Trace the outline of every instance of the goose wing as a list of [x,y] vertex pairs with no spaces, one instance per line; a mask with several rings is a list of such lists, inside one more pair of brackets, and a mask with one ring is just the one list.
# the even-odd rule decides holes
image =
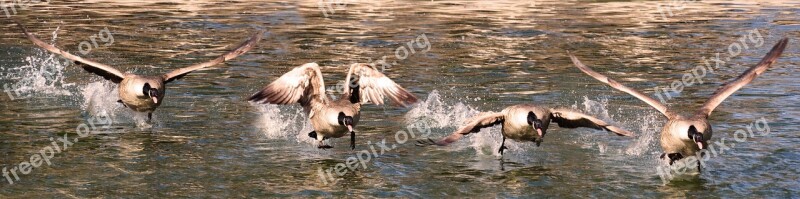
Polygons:
[[408,106],[419,101],[416,97],[408,91],[374,68],[366,64],[352,64],[345,80],[346,88],[343,96],[351,99],[351,102],[370,103],[380,105],[384,103],[384,98],[388,98],[396,104],[402,106]]
[[299,103],[304,107],[308,107],[313,102],[319,102],[326,103],[325,88],[323,78],[319,66],[315,63],[308,63],[295,68],[280,77],[249,98],[249,101],[261,103],[276,104],[286,104]]
[[264,30],[260,30],[243,43],[236,48],[220,56],[215,59],[205,62],[196,64],[186,67],[178,69],[163,75],[166,83],[179,79],[188,74],[196,70],[215,65],[232,59],[249,51],[253,49],[261,38],[264,33]]
[[37,38],[36,36],[29,32],[26,27],[19,22],[15,21],[29,40],[30,40],[36,45],[52,53],[60,55],[68,59],[73,61],[87,71],[93,73],[102,77],[115,83],[120,83],[124,77],[123,73],[113,67],[80,57],[72,54],[66,51],[64,51]]
[[653,107],[660,112],[669,118],[673,116],[665,105],[654,99],[622,84],[606,76],[596,72],[580,62],[576,56],[569,54],[570,57],[575,66],[583,72],[596,79],[616,89],[627,93],[643,101]]
[[462,137],[467,134],[479,132],[483,128],[490,127],[504,122],[504,117],[503,113],[489,112],[485,112],[477,115],[470,119],[468,123],[464,126],[458,129],[450,135],[438,141],[436,141],[429,139],[418,140],[416,145],[421,146],[436,145],[441,146],[445,146],[457,141]]
[[714,109],[728,97],[738,90],[752,81],[759,75],[766,71],[779,58],[786,47],[788,42],[788,38],[784,38],[779,41],[763,59],[756,65],[752,67],[735,79],[727,83],[718,89],[707,102],[703,104],[698,114],[702,114],[708,117]]
[[551,120],[557,123],[560,127],[569,128],[574,128],[583,127],[595,129],[600,130],[604,130],[612,132],[620,136],[633,136],[633,133],[618,127],[610,125],[604,121],[577,111],[566,109],[550,109],[551,115]]

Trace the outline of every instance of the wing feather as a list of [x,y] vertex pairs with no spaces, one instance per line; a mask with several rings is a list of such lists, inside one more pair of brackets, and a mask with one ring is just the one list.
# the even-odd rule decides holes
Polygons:
[[250,97],[249,101],[260,103],[277,104],[286,104],[299,103],[305,107],[309,107],[313,102],[327,103],[324,88],[324,83],[319,66],[315,63],[308,63],[293,69],[266,86],[260,91]]
[[643,101],[653,107],[670,119],[673,115],[668,109],[665,105],[654,99],[622,84],[621,84],[614,80],[594,71],[580,62],[576,56],[569,54],[570,57],[575,66],[583,72],[596,79],[602,82],[607,84],[613,88],[627,93]]
[[265,31],[260,29],[258,32],[253,35],[245,42],[240,45],[236,48],[222,55],[215,59],[206,62],[195,64],[190,66],[175,70],[167,74],[163,75],[166,83],[179,79],[188,74],[196,70],[211,66],[230,60],[251,50],[252,50],[261,39]]
[[66,51],[64,51],[37,38],[36,36],[29,32],[25,26],[21,23],[19,21],[15,21],[29,40],[30,40],[36,45],[52,53],[60,55],[75,62],[78,65],[88,72],[90,72],[103,77],[115,83],[120,83],[124,77],[124,74],[115,68],[108,65],[103,64],[74,55]]
[[378,105],[384,104],[384,99],[388,98],[396,104],[402,106],[409,106],[417,102],[418,100],[415,96],[408,91],[374,68],[366,64],[352,64],[346,78],[346,82],[347,89],[345,89],[344,97],[350,98],[352,85],[358,85],[360,96],[360,100],[362,104],[367,103],[372,103]]
[[708,117],[714,109],[728,97],[738,90],[752,81],[759,75],[766,71],[770,66],[774,64],[781,55],[788,43],[788,38],[782,38],[763,59],[756,65],[750,68],[738,77],[719,88],[701,108],[698,113],[699,114]]
[[491,112],[483,112],[485,113],[480,113],[469,120],[469,122],[464,126],[458,129],[450,135],[444,138],[437,141],[430,139],[417,140],[418,143],[415,145],[421,146],[436,145],[441,146],[445,146],[457,141],[463,136],[471,133],[475,133],[479,132],[483,128],[490,127],[501,123],[504,121],[504,117],[503,113]]
[[595,129],[600,130],[604,130],[609,131],[621,136],[633,136],[633,133],[618,127],[609,124],[604,121],[588,115],[573,110],[565,109],[551,109],[551,120],[557,123],[560,127],[569,128],[574,128],[583,127]]

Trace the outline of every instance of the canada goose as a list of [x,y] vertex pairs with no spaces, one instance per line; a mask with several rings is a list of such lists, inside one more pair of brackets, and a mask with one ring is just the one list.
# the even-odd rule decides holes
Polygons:
[[504,109],[499,113],[493,112],[484,112],[480,113],[468,120],[467,124],[457,130],[449,136],[437,141],[429,139],[425,140],[418,140],[418,146],[436,145],[445,146],[450,144],[458,140],[463,136],[472,133],[476,133],[485,128],[501,124],[503,140],[498,152],[502,155],[505,149],[504,143],[506,138],[518,141],[531,141],[536,142],[537,147],[541,144],[551,121],[558,123],[559,127],[570,128],[584,127],[609,131],[621,136],[632,136],[633,133],[609,124],[601,120],[579,112],[561,108],[550,109],[528,104],[521,104],[508,107]]
[[[771,50],[757,65],[752,67],[735,79],[725,84],[714,93],[709,100],[705,102],[701,108],[693,115],[686,117],[676,113],[667,108],[664,104],[637,91],[621,84],[603,75],[592,70],[588,67],[584,65],[574,56],[570,54],[571,59],[575,66],[585,73],[598,80],[609,85],[614,88],[627,93],[643,101],[656,109],[669,119],[662,129],[660,139],[663,152],[660,158],[671,165],[676,161],[686,157],[693,156],[700,150],[704,149],[708,146],[707,142],[712,136],[712,129],[707,119],[715,108],[722,103],[722,101],[739,89],[743,87],[769,68],[780,56],[786,47],[788,42],[788,38],[784,38],[777,43]],[[700,164],[698,164],[698,170],[700,170]]]
[[148,113],[148,121],[152,119],[152,112],[162,103],[166,89],[165,84],[181,78],[186,75],[196,70],[215,65],[234,58],[252,49],[261,38],[264,32],[263,30],[259,31],[248,40],[233,50],[213,60],[178,69],[163,75],[157,76],[142,76],[130,73],[123,73],[111,66],[103,64],[77,56],[44,42],[28,32],[26,28],[21,23],[17,23],[29,40],[38,46],[52,53],[60,55],[68,59],[73,61],[87,71],[103,77],[104,78],[118,84],[119,98],[118,102],[135,111]]
[[316,63],[308,63],[293,69],[280,77],[249,98],[251,102],[270,104],[287,104],[300,103],[307,114],[314,129],[308,136],[319,141],[318,148],[332,148],[331,146],[323,144],[323,140],[330,138],[338,138],[350,133],[351,141],[351,149],[355,149],[355,131],[353,130],[359,121],[361,104],[370,103],[382,105],[386,96],[399,106],[407,106],[417,102],[416,97],[380,72],[366,64],[352,64],[346,77],[344,92],[338,100],[334,100],[326,95],[323,77],[319,67]]

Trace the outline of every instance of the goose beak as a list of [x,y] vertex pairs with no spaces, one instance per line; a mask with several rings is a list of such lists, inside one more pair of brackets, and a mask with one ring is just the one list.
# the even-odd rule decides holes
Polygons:
[[540,128],[536,128],[536,130],[540,138],[543,138],[543,134],[541,129]]
[[539,136],[539,138],[537,139],[535,139],[536,145],[538,148],[543,140],[543,133],[541,129],[539,128],[535,128]]
[[149,96],[150,96],[153,102],[157,104],[158,103],[159,99],[158,100],[159,95],[158,91],[155,89],[151,89],[149,92]]
[[701,133],[697,133],[692,136],[693,141],[695,141],[699,149],[705,149],[704,146],[705,148],[703,137]]

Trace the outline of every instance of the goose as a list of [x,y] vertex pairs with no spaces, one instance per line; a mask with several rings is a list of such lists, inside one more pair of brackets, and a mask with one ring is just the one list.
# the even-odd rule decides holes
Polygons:
[[[660,102],[599,73],[595,72],[585,65],[580,62],[576,56],[570,54],[570,57],[575,66],[588,75],[616,89],[627,93],[643,101],[657,110],[665,116],[668,120],[666,124],[662,127],[660,138],[660,143],[664,153],[660,154],[660,159],[670,165],[683,158],[693,156],[701,150],[706,149],[708,140],[712,137],[712,128],[708,119],[714,109],[733,93],[749,83],[775,63],[786,47],[788,42],[788,38],[782,38],[758,64],[750,68],[738,77],[723,85],[703,104],[701,108],[691,115],[687,116],[676,113]],[[698,171],[701,171],[701,165],[697,164]]]
[[327,149],[332,147],[323,143],[323,140],[342,137],[349,133],[351,140],[351,149],[355,149],[355,133],[354,129],[360,118],[360,109],[362,104],[371,103],[378,105],[384,104],[384,98],[389,98],[397,105],[406,107],[419,101],[415,96],[405,89],[374,68],[367,64],[356,63],[351,65],[345,79],[345,88],[341,97],[335,100],[326,94],[323,77],[319,65],[315,63],[307,63],[293,69],[280,77],[250,97],[249,101],[256,103],[284,105],[298,103],[303,107],[314,130],[307,135],[319,142],[318,148]]
[[264,33],[261,29],[248,40],[233,50],[222,55],[215,59],[205,62],[178,69],[162,75],[156,76],[146,76],[129,73],[124,73],[111,66],[80,57],[60,49],[41,40],[31,33],[21,23],[17,23],[29,40],[30,40],[36,45],[52,53],[60,55],[74,62],[88,72],[95,74],[118,85],[119,98],[118,102],[131,109],[138,112],[146,112],[148,115],[148,123],[152,118],[152,114],[163,102],[166,88],[166,84],[181,78],[190,73],[196,70],[215,65],[232,59],[253,49]]
[[620,136],[633,136],[633,133],[615,126],[610,125],[604,121],[577,111],[561,108],[546,108],[531,104],[520,104],[505,108],[500,112],[484,112],[480,113],[468,120],[468,123],[443,139],[436,141],[429,138],[417,141],[417,146],[427,146],[432,145],[445,146],[457,141],[465,135],[472,133],[477,133],[483,128],[491,127],[499,124],[501,125],[502,141],[498,152],[502,155],[506,149],[505,144],[506,138],[521,142],[530,141],[535,142],[538,148],[542,142],[551,121],[557,123],[560,127],[571,128],[585,127],[600,130],[604,130],[612,132]]

